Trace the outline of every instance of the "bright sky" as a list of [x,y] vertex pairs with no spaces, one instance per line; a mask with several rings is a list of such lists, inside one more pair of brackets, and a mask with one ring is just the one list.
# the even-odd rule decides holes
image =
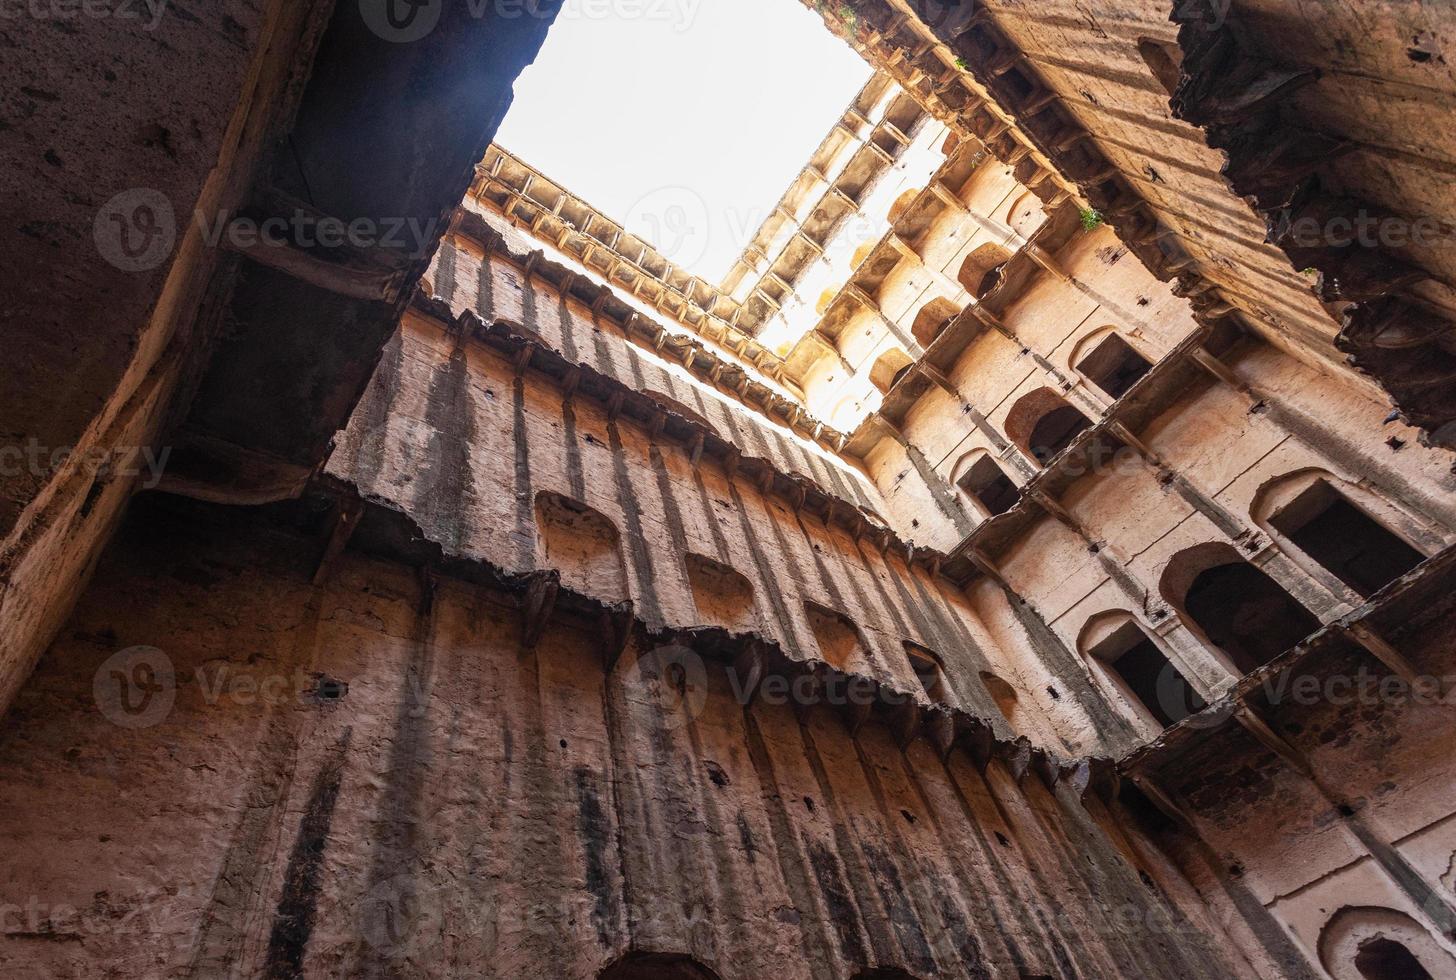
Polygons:
[[540,56],[516,84],[516,99],[496,139],[504,147],[656,246],[673,261],[716,284],[870,74],[870,67],[797,0],[568,0],[550,31]]

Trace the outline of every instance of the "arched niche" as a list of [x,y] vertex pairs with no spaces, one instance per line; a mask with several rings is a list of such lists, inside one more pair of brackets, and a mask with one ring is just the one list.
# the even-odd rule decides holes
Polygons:
[[1428,556],[1418,544],[1393,529],[1414,524],[1398,509],[1374,494],[1351,484],[1320,468],[1307,468],[1269,480],[1258,489],[1251,506],[1253,521],[1281,543],[1291,558],[1311,571],[1314,564],[1335,577],[1366,599],[1419,564]]
[[851,269],[855,269],[859,267],[871,253],[874,249],[877,243],[875,240],[868,240],[860,244],[856,249],[852,256],[850,264]]
[[1320,964],[1334,980],[1436,980],[1456,976],[1456,958],[1438,942],[1427,928],[1406,913],[1380,906],[1346,906],[1336,911],[1323,928],[1316,945]]
[[1078,637],[1077,647],[1086,662],[1097,671],[1139,717],[1161,730],[1206,707],[1206,703],[1151,633],[1127,610],[1110,610],[1089,618]]
[[817,301],[815,306],[816,314],[822,317],[827,311],[837,294],[837,290],[833,288],[828,288],[823,291]]
[[829,427],[840,432],[853,432],[866,414],[861,396],[852,393],[842,397],[834,406],[824,420]]
[[1019,719],[1021,711],[1017,689],[1002,677],[988,670],[981,670],[978,675],[983,687],[1013,731],[1019,731]]
[[1070,367],[1114,401],[1120,398],[1151,370],[1152,362],[1111,325],[1097,329],[1080,340],[1073,349],[1069,362]]
[[912,188],[901,193],[892,204],[888,213],[888,220],[893,226],[908,210],[920,193],[920,189]]
[[1005,215],[1005,223],[1022,238],[1029,238],[1044,222],[1046,215],[1039,199],[1033,191],[1026,191],[1015,199]]
[[605,968],[598,976],[598,980],[721,980],[717,973],[697,960],[685,954],[665,953],[630,953]]
[[1021,449],[1044,465],[1069,446],[1080,433],[1092,425],[1090,420],[1051,388],[1041,387],[1020,397],[1008,412],[1005,424],[1006,437]]
[[1000,270],[1012,257],[1012,253],[1002,246],[992,243],[985,243],[973,250],[963,261],[957,275],[958,282],[973,296],[979,300],[989,293],[999,281]]
[[997,516],[1011,509],[1018,502],[1019,488],[1009,477],[995,458],[986,450],[975,450],[960,458],[953,471],[953,481],[957,487],[980,507],[988,517]]
[[1263,571],[1243,559],[1236,549],[1224,542],[1209,542],[1182,550],[1169,561],[1160,577],[1160,592],[1191,630],[1223,654],[1230,669],[1242,675],[1254,671],[1294,646],[1320,627],[1319,619]]
[[1180,82],[1181,74],[1182,52],[1178,43],[1144,36],[1137,40],[1137,49],[1152,75],[1170,97]]
[[805,610],[811,631],[818,646],[821,659],[836,669],[847,672],[863,665],[866,658],[866,646],[857,625],[846,614],[812,602],[804,602]]
[[906,352],[897,347],[893,347],[878,355],[870,370],[870,381],[881,393],[888,393],[895,383],[913,366],[913,362]]
[[932,650],[914,642],[906,640],[901,642],[911,668],[928,698],[934,703],[946,703],[949,699],[949,685],[940,656]]
[[538,532],[538,568],[559,570],[563,586],[604,601],[614,602],[629,598],[617,527],[611,520],[584,503],[554,492],[542,490],[536,494],[535,509]]
[[702,555],[688,553],[685,558],[689,581],[700,620],[704,624],[741,632],[753,628],[756,624],[753,586],[746,577],[728,565]]
[[938,297],[927,302],[917,314],[912,323],[911,332],[917,343],[924,347],[929,347],[961,311],[961,307],[945,297]]

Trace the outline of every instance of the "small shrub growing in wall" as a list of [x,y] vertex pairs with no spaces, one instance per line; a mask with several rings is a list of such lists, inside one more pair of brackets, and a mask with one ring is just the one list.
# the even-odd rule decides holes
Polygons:
[[1081,226],[1085,231],[1093,231],[1103,223],[1103,217],[1097,210],[1090,208],[1079,208],[1079,215]]

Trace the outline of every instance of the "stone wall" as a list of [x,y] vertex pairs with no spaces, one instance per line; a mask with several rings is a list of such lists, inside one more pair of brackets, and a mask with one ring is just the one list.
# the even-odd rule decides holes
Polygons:
[[728,980],[773,976],[845,978],[868,966],[898,966],[918,976],[1246,977],[1249,969],[1170,867],[1093,795],[1085,805],[1069,780],[1048,791],[1036,777],[1018,782],[999,759],[982,773],[964,752],[943,761],[924,740],[902,751],[879,724],[850,739],[836,713],[760,701],[745,710],[726,675],[711,666],[684,700],[663,677],[664,655],[639,633],[609,673],[593,621],[556,618],[531,649],[523,645],[521,614],[508,594],[349,552],[322,587],[310,584],[319,546],[256,513],[155,497],[139,500],[72,621],[10,713],[0,752],[0,779],[7,805],[0,962],[8,972],[56,976],[356,975],[590,978],[628,948],[690,954]]

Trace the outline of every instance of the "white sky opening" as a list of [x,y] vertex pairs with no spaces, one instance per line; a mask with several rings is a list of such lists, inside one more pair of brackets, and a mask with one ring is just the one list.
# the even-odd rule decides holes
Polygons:
[[567,0],[534,64],[517,80],[515,101],[496,138],[499,144],[660,249],[668,258],[711,283],[720,283],[736,258],[853,97],[872,75],[871,67],[796,0]]

